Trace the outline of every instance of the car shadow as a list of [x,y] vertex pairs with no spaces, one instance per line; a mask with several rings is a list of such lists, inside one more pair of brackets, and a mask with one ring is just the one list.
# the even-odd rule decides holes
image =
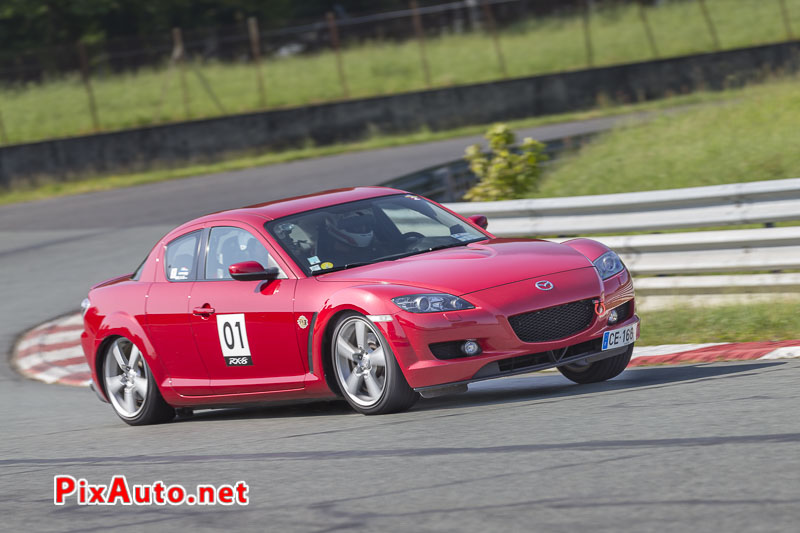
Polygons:
[[[599,383],[584,385],[575,384],[557,373],[534,373],[491,380],[470,384],[468,392],[428,399],[422,399],[412,408],[412,412],[462,408],[475,406],[574,397],[612,391],[622,391],[657,386],[667,386],[681,382],[743,376],[750,372],[785,365],[786,362],[771,361],[752,363],[709,363],[674,366],[641,367],[629,369],[614,379]],[[274,402],[244,407],[236,407],[198,411],[192,417],[177,418],[176,422],[194,422],[229,419],[290,418],[296,417],[357,415],[344,400],[314,401],[302,402]]]
[[471,384],[468,393],[440,397],[419,402],[414,410],[427,410],[524,401],[554,399],[562,397],[576,397],[595,394],[599,392],[620,391],[650,387],[667,386],[688,381],[700,381],[708,379],[724,377],[739,377],[753,371],[787,364],[784,362],[769,361],[754,363],[707,363],[670,366],[639,367],[626,370],[619,377],[599,383],[580,385],[569,381],[558,373],[541,373],[517,376]]
[[178,416],[173,423],[219,420],[234,420],[268,418],[270,419],[320,416],[353,415],[358,415],[344,400],[336,399],[329,400],[287,401],[266,402],[240,407],[227,407],[196,411],[191,417]]

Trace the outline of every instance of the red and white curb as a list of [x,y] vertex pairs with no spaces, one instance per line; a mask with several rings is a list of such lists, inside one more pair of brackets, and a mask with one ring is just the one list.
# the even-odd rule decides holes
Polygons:
[[[14,349],[12,356],[12,365],[22,374],[30,378],[50,383],[79,386],[88,386],[91,382],[91,376],[80,343],[80,334],[83,328],[81,314],[73,314],[41,324],[21,337]],[[800,358],[800,340],[770,342],[683,344],[636,347],[629,366],[698,363],[744,360],[766,360]]]
[[790,340],[788,341],[767,341],[735,343],[686,344],[636,347],[629,367],[635,366],[667,364],[698,363],[744,360],[766,360],[800,358],[800,340]]
[[21,337],[14,348],[11,361],[14,368],[24,376],[44,382],[88,387],[91,382],[91,375],[80,342],[80,335],[83,329],[82,315],[78,313],[46,322],[29,331]]

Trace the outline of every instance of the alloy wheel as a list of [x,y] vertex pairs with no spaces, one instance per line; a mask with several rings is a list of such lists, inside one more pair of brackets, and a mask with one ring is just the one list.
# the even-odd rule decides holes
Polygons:
[[108,348],[105,355],[104,374],[105,388],[110,401],[119,415],[125,418],[134,418],[141,412],[145,404],[149,390],[148,377],[148,369],[141,352],[132,341],[124,338],[117,338]]
[[363,318],[353,317],[346,320],[339,329],[334,348],[334,365],[344,392],[355,404],[365,407],[375,405],[381,398],[386,388],[387,369],[386,356],[380,338],[375,330],[373,325]]

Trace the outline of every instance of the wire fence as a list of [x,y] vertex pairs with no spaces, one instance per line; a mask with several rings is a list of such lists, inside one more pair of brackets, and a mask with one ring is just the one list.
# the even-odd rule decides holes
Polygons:
[[[458,34],[483,29],[487,16],[507,25],[533,14],[537,3],[549,4],[550,0],[464,0],[420,8],[414,0],[410,0],[409,9],[359,16],[338,17],[331,11],[323,19],[296,26],[258,31],[258,22],[251,17],[238,26],[206,28],[182,33],[183,57],[204,61],[254,61],[259,57],[282,58],[299,54],[307,54],[367,42],[399,42],[419,37],[421,32],[432,36],[450,33]],[[93,69],[118,73],[144,67],[161,66],[172,57],[178,44],[174,34],[114,39],[93,45],[87,44]],[[79,57],[69,46],[32,49],[21,54],[0,52],[0,82],[43,81],[55,74],[76,71],[81,67]],[[576,3],[585,0],[574,0],[560,8],[562,13],[574,10]],[[257,51],[252,47],[255,39]],[[338,43],[337,34],[343,37]]]
[[[550,0],[464,0],[423,7],[410,0],[408,9],[346,18],[331,12],[323,19],[292,27],[262,30],[257,19],[249,18],[237,26],[190,31],[174,28],[170,34],[83,43],[11,54],[0,52],[0,140],[2,144],[243,112],[520,76],[792,39],[800,11],[800,0],[740,0],[737,9],[729,9],[731,0],[636,0],[627,3],[578,0],[565,1],[554,13]],[[755,26],[746,32],[732,31],[731,13]],[[723,35],[720,20],[729,33]]]

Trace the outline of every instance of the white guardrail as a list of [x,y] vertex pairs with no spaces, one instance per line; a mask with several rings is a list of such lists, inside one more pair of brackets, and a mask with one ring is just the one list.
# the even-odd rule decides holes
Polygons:
[[[543,236],[560,240],[575,236],[592,236],[618,252],[635,277],[637,292],[643,295],[683,295],[703,298],[707,295],[763,294],[765,299],[800,293],[800,273],[780,271],[800,271],[800,226],[769,227],[773,222],[800,221],[800,178],[680,189],[575,197],[463,203],[450,203],[446,206],[465,216],[481,214],[489,218],[489,231],[500,237],[523,236]],[[667,230],[695,229],[764,223],[767,227],[753,229],[652,233]],[[605,235],[614,233],[639,233],[634,235]]]

